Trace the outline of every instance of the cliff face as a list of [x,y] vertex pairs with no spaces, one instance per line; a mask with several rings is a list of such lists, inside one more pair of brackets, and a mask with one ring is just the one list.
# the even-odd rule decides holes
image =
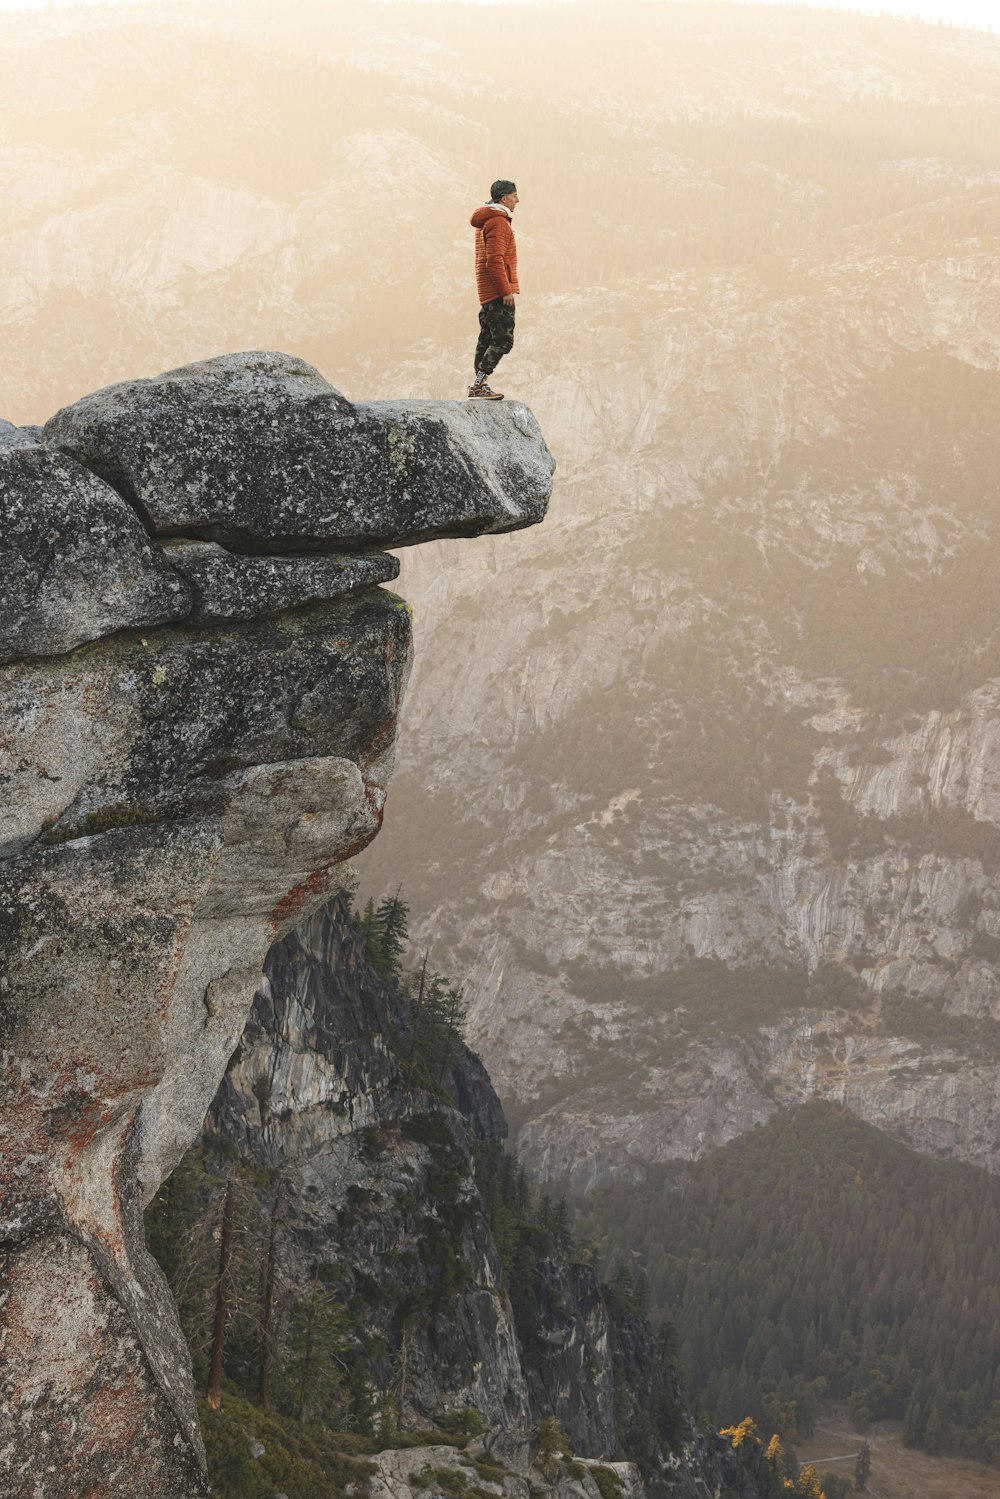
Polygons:
[[[1000,538],[989,436],[999,388],[997,268],[971,241],[956,255],[935,244],[928,213],[914,208],[907,228],[877,222],[852,230],[850,250],[802,248],[800,267],[717,274],[707,286],[681,275],[619,292],[615,358],[593,354],[584,328],[566,336],[559,357],[587,374],[552,407],[573,508],[531,557],[498,557],[487,543],[443,584],[430,556],[403,565],[433,637],[396,786],[406,815],[368,861],[373,888],[400,877],[445,963],[468,968],[477,1003],[472,1032],[502,1093],[526,1160],[585,1189],[624,1169],[641,1181],[646,1162],[699,1154],[764,1120],[783,1102],[825,1096],[931,1153],[1000,1168],[998,989],[997,578]],[[475,623],[477,697],[445,707],[445,663]],[[502,624],[503,599],[528,567],[537,605],[510,630]],[[457,806],[447,746],[461,742],[479,794]],[[450,852],[437,866],[416,856],[431,828]],[[945,219],[965,196],[957,183]]]
[[497,1143],[507,1130],[489,1080],[472,1054],[465,1055],[449,1078],[449,1091],[466,1101],[467,1119],[456,1112],[436,1114],[422,1137],[400,1125],[438,1105],[419,1090],[411,1097],[404,1088],[405,1068],[386,1044],[391,1026],[405,1027],[392,994],[369,967],[343,901],[318,912],[272,949],[265,966],[266,985],[255,997],[251,1017],[209,1113],[209,1129],[236,1144],[241,1159],[288,1172],[293,1224],[282,1267],[292,1283],[307,1289],[313,1264],[343,1262],[349,1266],[345,1296],[367,1287],[369,1330],[392,1350],[375,1363],[374,1378],[379,1388],[391,1388],[407,1302],[419,1301],[431,1275],[424,1262],[436,1232],[428,1217],[442,1209],[428,1180],[445,1170],[457,1180],[448,1231],[456,1236],[452,1249],[470,1278],[459,1296],[437,1295],[432,1316],[409,1327],[403,1414],[425,1422],[446,1410],[475,1406],[491,1425],[527,1425],[528,1401],[510,1306],[500,1288],[500,1262],[478,1203],[472,1156],[473,1138]]
[[[4,1080],[0,1230],[5,1258],[2,1485],[8,1493],[53,1496],[107,1485],[116,1495],[203,1493],[203,1464],[186,1355],[168,1294],[142,1245],[140,1208],[195,1136],[244,1023],[266,948],[343,881],[339,866],[379,831],[411,647],[408,609],[372,584],[396,574],[395,560],[363,548],[531,524],[544,515],[553,465],[529,413],[413,403],[352,407],[306,364],[278,354],[230,356],[91,396],[39,429],[0,429],[0,550],[6,589],[0,608],[0,776],[6,811],[0,830],[0,974]],[[494,478],[502,446],[504,486]]]
[[[719,1454],[699,1440],[648,1322],[615,1307],[591,1266],[561,1252],[542,1253],[522,1282],[517,1314],[507,1289],[513,1263],[500,1257],[475,1160],[476,1149],[497,1147],[507,1135],[506,1122],[482,1064],[466,1048],[442,1078],[443,1094],[405,1085],[412,1016],[394,984],[380,980],[369,965],[344,896],[318,911],[272,948],[246,1029],[209,1111],[204,1139],[210,1157],[264,1167],[280,1176],[285,1204],[280,1259],[285,1296],[292,1301],[308,1297],[319,1276],[345,1306],[365,1306],[357,1336],[377,1405],[391,1400],[407,1428],[424,1428],[474,1406],[488,1427],[482,1447],[515,1472],[528,1473],[534,1451],[531,1428],[554,1414],[584,1460],[637,1460],[657,1490],[669,1479],[672,1494],[706,1495],[719,1472]],[[400,1485],[437,1455],[384,1456]],[[629,1489],[638,1482],[625,1464]]]

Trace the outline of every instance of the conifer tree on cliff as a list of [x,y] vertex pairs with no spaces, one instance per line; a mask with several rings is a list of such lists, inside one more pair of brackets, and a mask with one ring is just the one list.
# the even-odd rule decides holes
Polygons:
[[278,1259],[278,1238],[285,1198],[285,1179],[279,1176],[267,1219],[266,1246],[262,1264],[260,1295],[260,1335],[258,1369],[258,1397],[262,1410],[269,1411],[271,1407],[270,1384],[276,1348],[276,1302]]
[[234,1175],[231,1173],[226,1182],[224,1192],[212,1338],[209,1376],[206,1394],[207,1403],[216,1411],[221,1403],[221,1387],[224,1351],[230,1311],[235,1195]]
[[408,927],[409,905],[403,898],[400,885],[393,896],[384,897],[376,913],[376,924],[380,934],[380,962],[374,965],[382,977],[400,976],[402,968],[402,956],[409,938]]

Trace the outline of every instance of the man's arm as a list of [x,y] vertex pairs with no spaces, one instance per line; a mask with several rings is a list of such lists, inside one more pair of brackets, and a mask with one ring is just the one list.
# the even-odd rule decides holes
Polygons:
[[499,217],[494,216],[485,223],[483,231],[487,268],[501,292],[505,305],[514,306],[514,296],[507,273],[506,264],[503,252],[505,237],[503,231],[506,226]]

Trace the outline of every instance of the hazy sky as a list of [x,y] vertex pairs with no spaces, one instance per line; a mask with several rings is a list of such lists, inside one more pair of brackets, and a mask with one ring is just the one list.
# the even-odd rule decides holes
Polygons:
[[[933,21],[947,21],[957,25],[976,26],[1000,32],[1000,0],[790,0],[790,3],[803,4],[818,8],[865,11],[871,13],[884,13]],[[0,11],[36,10],[56,6],[107,3],[143,3],[143,0],[0,0]],[[468,0],[468,3],[504,3],[504,0]],[[759,3],[759,0],[739,0],[739,3]],[[383,4],[394,0],[382,0]]]

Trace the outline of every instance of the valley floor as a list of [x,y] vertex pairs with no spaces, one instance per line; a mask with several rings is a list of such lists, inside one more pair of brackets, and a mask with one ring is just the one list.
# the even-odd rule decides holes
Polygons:
[[[872,1470],[867,1491],[872,1499],[1000,1499],[1000,1471],[978,1463],[950,1457],[932,1457],[920,1450],[903,1447],[901,1422],[880,1422],[873,1425],[867,1436],[872,1455]],[[862,1443],[843,1407],[833,1407],[818,1416],[814,1437],[797,1445],[796,1452],[801,1461],[815,1463],[821,1473],[831,1472],[851,1478],[854,1470],[854,1455]],[[848,1460],[832,1461],[828,1459],[852,1453]]]

